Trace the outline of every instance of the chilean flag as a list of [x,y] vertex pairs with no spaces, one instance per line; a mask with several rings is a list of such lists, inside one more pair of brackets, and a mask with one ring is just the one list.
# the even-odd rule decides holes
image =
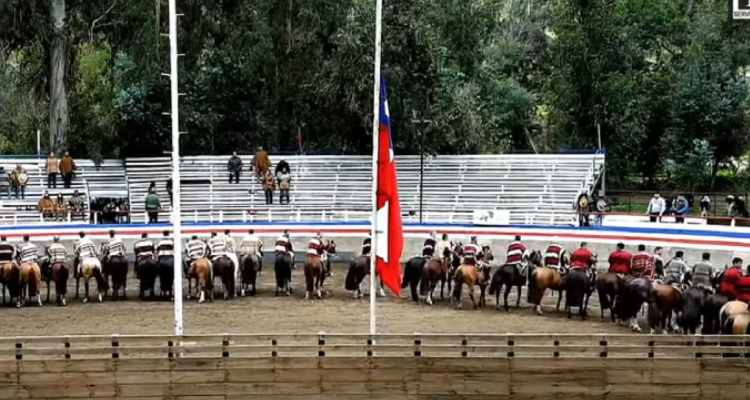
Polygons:
[[379,137],[377,197],[377,219],[376,270],[384,285],[390,288],[396,295],[400,297],[401,269],[400,260],[403,248],[403,235],[401,211],[399,201],[397,177],[393,146],[390,128],[390,120],[385,81],[381,72],[381,91]]

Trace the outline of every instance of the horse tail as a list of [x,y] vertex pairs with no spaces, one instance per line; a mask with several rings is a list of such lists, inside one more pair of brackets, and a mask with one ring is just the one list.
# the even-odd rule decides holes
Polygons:
[[502,273],[504,266],[502,266],[492,275],[488,292],[489,295],[494,295],[496,291],[500,290],[503,284]]
[[723,323],[721,327],[721,334],[726,335],[733,335],[734,316],[729,316]]
[[612,299],[610,299],[610,294],[606,287],[598,287],[597,291],[602,309],[608,309],[612,307],[612,301],[614,298],[614,294],[612,295]]
[[101,268],[92,268],[93,271],[93,275],[97,282],[97,286],[102,290],[100,291],[105,291],[109,290],[109,285],[107,279],[104,278]]
[[40,270],[38,265],[34,265],[30,268],[29,275],[29,284],[28,282],[29,290],[29,296],[32,297],[37,295],[40,293],[41,285],[41,277]]
[[[404,272],[402,277],[401,288],[404,289],[408,287],[410,283],[409,280],[409,262],[407,261],[404,265],[403,263],[403,268]],[[350,264],[350,269],[354,267],[354,262],[353,260]]]
[[311,262],[308,257],[308,261],[306,261],[304,269],[304,272],[306,284],[306,289],[308,292],[312,292],[314,287],[314,279],[313,270],[314,266],[311,265]]
[[461,300],[461,295],[463,283],[463,271],[456,271],[455,275],[454,276],[454,280],[453,297],[456,301],[460,302]]
[[538,286],[535,272],[537,270],[530,267],[527,270],[527,280],[528,284],[527,293],[527,303],[531,304],[533,301],[535,295],[538,290]]
[[58,294],[67,294],[67,284],[69,277],[69,270],[66,265],[60,264],[58,275],[56,282],[56,290]]

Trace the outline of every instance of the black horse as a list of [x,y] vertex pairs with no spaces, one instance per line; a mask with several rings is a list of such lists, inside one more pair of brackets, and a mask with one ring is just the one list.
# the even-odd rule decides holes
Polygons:
[[578,268],[572,268],[568,273],[566,288],[566,307],[568,310],[568,318],[572,318],[572,307],[579,307],[579,314],[583,320],[587,315],[588,302],[592,293],[592,288],[591,279],[585,270]]
[[[681,309],[679,314],[680,316],[678,323],[682,328],[684,334],[695,334],[701,324],[701,320],[708,296],[707,290],[697,287],[691,287],[682,292]],[[716,310],[716,314],[718,315],[719,310]]]
[[[411,297],[414,302],[419,302],[418,292],[419,284],[423,274],[423,270],[427,262],[427,258],[419,256],[418,257],[414,257],[408,260],[404,266],[404,269],[401,288],[404,289],[408,286],[410,289]],[[369,264],[367,268],[369,269]]]
[[641,278],[636,278],[625,284],[621,285],[617,300],[614,307],[616,313],[621,320],[630,319],[630,328],[634,331],[640,332],[641,328],[637,323],[637,317],[644,303],[650,302],[651,294],[651,282]]
[[[371,258],[368,256],[356,256],[351,262],[345,278],[345,290],[354,292],[354,298],[362,297],[361,284],[366,276],[370,274],[370,268]],[[382,280],[379,284],[379,291],[378,295],[382,297],[385,295]]]
[[[527,284],[527,274],[516,265],[506,264],[497,269],[492,277],[489,289],[489,295],[495,295],[496,309],[500,308],[499,298],[501,290],[505,285],[505,290],[503,296],[505,311],[510,312],[508,305],[508,296],[513,287],[517,287],[517,298],[516,307],[520,309],[522,287]],[[524,256],[524,263],[526,263],[528,268],[535,266],[541,266],[542,259],[541,252],[537,251],[533,251],[529,254]]]
[[258,255],[247,255],[242,257],[241,262],[241,278],[240,287],[241,295],[244,296],[247,287],[251,286],[252,287],[250,295],[254,297],[257,292],[257,281],[258,273],[262,268],[262,257]]
[[136,262],[136,275],[140,282],[139,296],[141,300],[145,300],[145,295],[148,290],[150,292],[149,297],[153,298],[155,294],[155,290],[156,280],[159,275],[159,266],[153,258],[148,258]]
[[173,297],[174,275],[174,261],[173,256],[163,256],[159,257],[158,268],[158,273],[160,288],[160,296],[165,297]]
[[127,277],[129,266],[129,264],[125,256],[113,256],[108,258],[104,266],[105,276],[111,276],[112,282],[112,291],[111,300],[116,300],[119,296],[120,288],[122,291],[122,299],[127,299]]
[[280,253],[276,253],[274,267],[276,285],[275,296],[278,296],[280,291],[288,296],[292,294],[291,280],[293,261],[290,254],[278,252]]

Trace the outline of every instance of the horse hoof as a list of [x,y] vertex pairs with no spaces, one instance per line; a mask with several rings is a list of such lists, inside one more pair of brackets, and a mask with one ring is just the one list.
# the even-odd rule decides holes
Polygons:
[[189,294],[187,294],[186,297],[187,300],[190,300],[191,299],[191,295]]
[[99,295],[98,298],[98,302],[102,303],[103,302],[103,298],[102,295]]
[[82,301],[82,303],[86,304],[87,302],[88,304],[88,298],[84,298]]
[[322,299],[322,294],[320,290],[318,290],[316,294],[316,295],[318,299]]
[[510,308],[506,308],[505,311],[508,313],[512,313],[512,310]]
[[305,296],[305,300],[309,300],[310,294],[309,296],[309,292],[310,291],[306,292]]
[[246,296],[246,292],[243,288],[240,293],[242,297],[245,297]]
[[62,306],[66,306],[67,305],[66,300],[64,297],[61,301]]

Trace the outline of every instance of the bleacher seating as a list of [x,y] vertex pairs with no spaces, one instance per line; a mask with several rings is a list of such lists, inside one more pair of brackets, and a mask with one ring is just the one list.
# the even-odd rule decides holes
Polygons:
[[[509,210],[511,224],[573,224],[576,220],[574,204],[579,194],[593,184],[604,162],[603,154],[550,154],[546,155],[485,155],[424,157],[422,186],[422,221],[427,222],[471,222],[475,211]],[[278,191],[274,193],[274,204],[266,205],[260,183],[249,170],[252,157],[242,156],[244,164],[243,174],[239,184],[229,184],[227,166],[229,156],[205,156],[183,157],[181,161],[181,189],[183,221],[369,221],[371,213],[371,158],[366,156],[270,156],[273,167],[283,158],[290,164],[293,178],[290,193],[291,205],[279,205]],[[58,190],[49,193],[62,192],[67,198],[75,188],[90,197],[126,197],[130,199],[133,223],[146,222],[144,198],[151,182],[155,182],[164,210],[171,209],[166,184],[171,175],[171,157],[106,160],[98,169],[89,160],[76,160],[78,173],[70,190],[61,190],[62,182],[58,179]],[[35,207],[46,186],[46,174],[42,171],[44,160],[26,159],[23,163],[31,176],[25,201],[1,201],[0,223],[40,222],[38,213],[16,210],[14,206],[20,203]],[[419,221],[420,197],[420,156],[396,156],[401,204],[406,220]],[[18,160],[5,158],[0,164],[10,170]],[[166,210],[159,219],[165,223],[170,219]]]

